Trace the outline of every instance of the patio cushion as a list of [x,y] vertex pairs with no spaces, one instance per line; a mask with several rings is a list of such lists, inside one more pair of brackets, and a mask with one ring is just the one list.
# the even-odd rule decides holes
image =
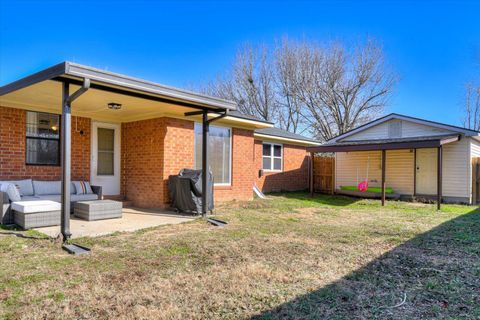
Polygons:
[[76,194],[78,195],[83,194],[93,194],[93,192],[89,183],[90,182],[84,181],[74,181],[72,182],[74,185],[76,190]]
[[2,181],[0,181],[0,184],[5,183],[12,183],[17,186],[17,187],[19,190],[21,196],[30,196],[34,194],[32,180],[30,179],[26,179],[22,180]]
[[61,181],[40,181],[34,180],[33,183],[35,195],[46,195],[61,194]]
[[21,196],[19,190],[14,183],[7,183],[3,182],[0,186],[0,190],[1,192],[5,192],[8,196],[11,202],[12,201],[19,201],[21,200]]
[[12,203],[11,208],[17,212],[26,213],[48,212],[53,211],[57,211],[61,210],[61,204],[57,202],[45,200],[38,200],[36,201],[17,201]]
[[71,197],[71,201],[74,202],[81,201],[94,200],[98,200],[98,195],[94,194],[78,194],[76,195],[72,195]]

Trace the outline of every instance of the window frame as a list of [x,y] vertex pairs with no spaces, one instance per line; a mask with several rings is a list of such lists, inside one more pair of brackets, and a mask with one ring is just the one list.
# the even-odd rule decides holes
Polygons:
[[[230,134],[229,139],[230,148],[229,149],[229,168],[230,166],[229,175],[229,182],[227,183],[222,183],[214,182],[214,186],[225,187],[231,187],[232,185],[233,169],[233,163],[232,159],[233,151],[233,131],[232,127],[225,126],[219,125],[210,125],[209,128],[215,127],[217,128],[228,129]],[[199,124],[198,125],[202,126],[204,125],[200,122],[195,122],[194,125],[194,167],[197,168],[197,164],[196,161],[197,157],[197,153],[195,143],[195,125]]]
[[[44,166],[57,167],[61,166],[61,142],[62,144],[61,137],[62,119],[61,115],[54,113],[44,112],[40,111],[26,110],[25,117],[25,166]],[[59,129],[58,127],[59,137],[57,138],[52,138],[32,137],[27,135],[27,113],[29,112],[44,114],[56,115],[58,118]],[[29,139],[34,140],[58,141],[58,149],[57,162],[54,164],[50,164],[34,163],[28,162],[28,143],[27,143]]]
[[[96,149],[97,154],[96,155],[96,167],[97,165],[96,172],[97,170],[96,175],[99,177],[113,177],[115,176],[116,168],[115,164],[116,158],[115,160],[116,154],[115,150],[116,138],[116,129],[114,128],[97,127],[96,130],[97,130],[96,135],[97,140]],[[113,131],[113,147],[111,151],[108,151],[100,150],[99,145],[98,138],[99,140],[99,129],[102,129],[109,130]],[[100,157],[100,153],[111,153],[112,155],[112,173],[110,174],[99,174],[98,171],[98,167]]]
[[[284,148],[283,144],[279,143],[269,142],[266,141],[262,142],[262,170],[266,172],[283,172],[284,160]],[[271,155],[269,156],[264,156],[263,153],[263,146],[265,145],[270,145],[270,149]],[[270,169],[265,169],[263,166],[263,162],[264,158],[270,158]],[[276,156],[274,156],[274,146],[280,146],[281,150],[281,154],[280,157]],[[274,159],[280,159],[281,161],[281,169],[274,169]]]

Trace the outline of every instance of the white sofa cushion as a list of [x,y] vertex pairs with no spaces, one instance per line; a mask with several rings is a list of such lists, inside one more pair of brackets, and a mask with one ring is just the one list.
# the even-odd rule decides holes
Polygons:
[[17,212],[26,213],[48,212],[53,211],[57,211],[61,210],[61,204],[57,202],[46,200],[38,200],[36,201],[16,201],[11,204],[11,208]]
[[44,195],[61,194],[61,181],[40,181],[34,180],[33,183],[35,195]]

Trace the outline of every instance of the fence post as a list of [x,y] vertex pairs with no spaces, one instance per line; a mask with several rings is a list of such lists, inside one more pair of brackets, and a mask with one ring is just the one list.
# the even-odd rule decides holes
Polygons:
[[314,154],[312,151],[310,154],[310,180],[309,178],[310,186],[310,196],[313,197],[314,195]]

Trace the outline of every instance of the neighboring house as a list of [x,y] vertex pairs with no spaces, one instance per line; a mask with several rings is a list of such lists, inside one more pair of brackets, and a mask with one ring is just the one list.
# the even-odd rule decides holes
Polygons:
[[336,137],[320,146],[308,149],[313,152],[335,152],[335,189],[340,193],[342,188],[356,185],[366,178],[368,169],[368,179],[370,187],[382,187],[382,153],[385,153],[385,186],[403,198],[417,197],[439,199],[444,202],[467,203],[476,203],[478,199],[476,181],[476,168],[471,166],[476,157],[480,157],[480,132],[454,126],[397,114],[390,114]]
[[210,125],[209,152],[209,163],[214,175],[215,183],[214,193],[216,200],[253,199],[253,188],[255,184],[264,191],[301,190],[308,188],[309,155],[305,148],[319,144],[310,139],[274,128],[272,124],[237,112],[233,102],[160,85],[142,80],[73,63],[65,62],[4,86],[0,88],[0,180],[15,180],[29,178],[40,180],[59,180],[61,176],[60,156],[61,144],[62,83],[69,83],[71,94],[80,87],[85,79],[90,80],[90,88],[72,103],[71,138],[71,180],[85,180],[103,187],[103,194],[129,200],[136,207],[165,207],[168,203],[167,181],[169,176],[176,174],[183,168],[201,168],[202,115],[188,114],[196,110],[207,110],[211,119],[220,109],[229,113]]

